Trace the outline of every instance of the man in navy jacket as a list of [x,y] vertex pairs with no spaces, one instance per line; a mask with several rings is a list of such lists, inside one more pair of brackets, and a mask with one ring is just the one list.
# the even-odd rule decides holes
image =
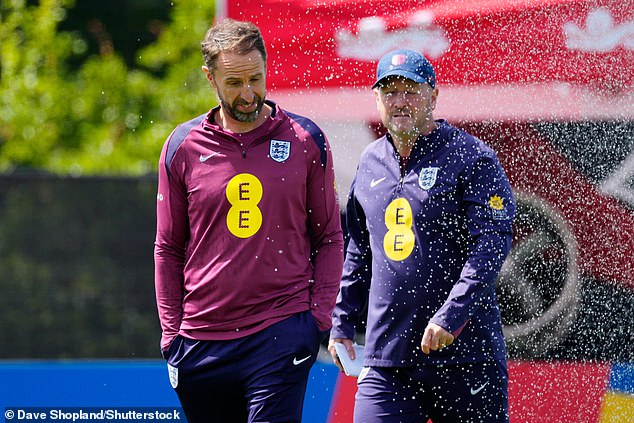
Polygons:
[[334,312],[329,349],[336,363],[335,343],[342,343],[354,359],[353,338],[360,311],[367,305],[366,347],[355,406],[355,421],[364,423],[383,422],[425,422],[429,417],[435,422],[508,422],[508,408],[506,355],[500,313],[495,294],[495,280],[504,260],[510,251],[515,204],[509,182],[494,152],[480,140],[442,120],[432,118],[438,94],[434,69],[421,54],[408,50],[396,50],[384,56],[378,64],[376,82],[373,87],[378,110],[388,133],[368,146],[362,155],[347,206],[347,224],[350,235],[338,301]]

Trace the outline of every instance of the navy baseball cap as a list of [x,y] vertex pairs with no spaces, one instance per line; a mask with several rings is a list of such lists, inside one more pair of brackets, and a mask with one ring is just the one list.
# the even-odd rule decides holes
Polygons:
[[435,88],[436,78],[434,70],[430,62],[421,54],[415,51],[409,50],[395,50],[383,56],[380,60],[377,66],[377,79],[372,88],[377,87],[383,79],[392,76],[400,76],[414,81],[418,83],[427,83],[433,88]]

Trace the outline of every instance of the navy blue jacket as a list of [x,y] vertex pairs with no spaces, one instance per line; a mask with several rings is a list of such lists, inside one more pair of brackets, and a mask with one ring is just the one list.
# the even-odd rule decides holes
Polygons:
[[[515,204],[509,182],[494,152],[480,140],[439,119],[436,128],[428,137],[421,136],[415,144],[402,178],[397,153],[388,134],[370,144],[362,154],[347,204],[347,224],[350,236],[339,295],[333,317],[332,338],[355,338],[355,322],[364,317],[359,315],[367,303],[366,351],[364,361],[365,366],[398,367],[431,364],[472,362],[506,358],[500,313],[495,294],[495,280],[503,262],[510,251]],[[458,336],[452,345],[428,355],[422,353],[420,345],[425,328],[430,320]]]

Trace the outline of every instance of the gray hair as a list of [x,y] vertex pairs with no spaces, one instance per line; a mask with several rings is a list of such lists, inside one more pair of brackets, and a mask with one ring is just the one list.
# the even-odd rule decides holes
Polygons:
[[213,26],[208,30],[204,39],[201,44],[204,63],[212,72],[216,69],[217,58],[221,52],[226,51],[242,54],[246,54],[254,50],[259,51],[265,63],[267,58],[266,50],[262,36],[257,26],[250,22],[239,21],[227,18]]

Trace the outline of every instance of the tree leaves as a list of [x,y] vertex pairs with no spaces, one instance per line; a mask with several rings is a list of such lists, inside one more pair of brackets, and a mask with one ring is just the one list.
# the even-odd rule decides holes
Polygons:
[[115,50],[103,49],[74,66],[81,54],[85,53],[86,43],[76,33],[58,30],[68,10],[75,2],[68,0],[46,0],[34,6],[18,0],[3,3],[0,12],[0,172],[9,172],[21,169],[40,169],[60,174],[124,174],[139,175],[154,172],[163,143],[175,125],[208,110],[216,101],[201,70],[200,42],[212,21],[214,4],[206,1],[177,2],[171,9],[172,20],[163,27],[157,41],[138,52],[138,65],[130,68]]

